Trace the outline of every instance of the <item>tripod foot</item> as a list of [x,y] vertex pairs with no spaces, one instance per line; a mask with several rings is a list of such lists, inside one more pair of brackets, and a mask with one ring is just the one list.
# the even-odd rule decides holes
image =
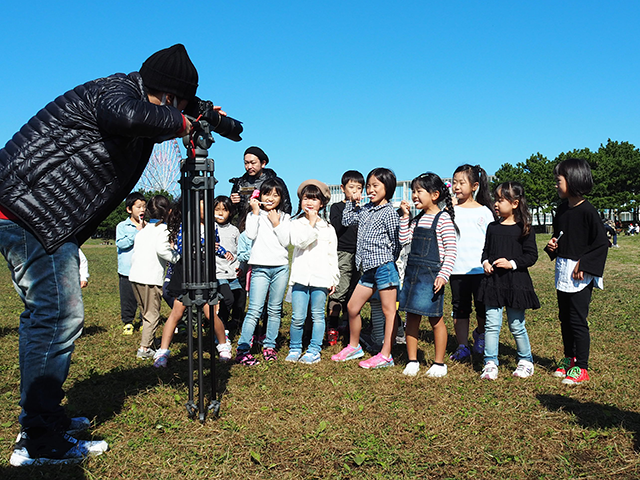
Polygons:
[[188,401],[185,405],[188,415],[191,419],[195,418],[198,411],[197,407],[193,401]]
[[221,404],[218,400],[214,400],[209,404],[208,409],[208,411],[213,415],[216,417],[219,415]]

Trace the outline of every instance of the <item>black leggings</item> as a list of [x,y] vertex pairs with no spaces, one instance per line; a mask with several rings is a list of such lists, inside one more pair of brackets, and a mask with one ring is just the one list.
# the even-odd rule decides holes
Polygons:
[[559,314],[564,350],[564,356],[570,358],[576,357],[576,366],[584,369],[588,369],[588,363],[590,348],[590,337],[589,328],[587,320],[593,287],[593,281],[588,286],[579,292],[569,293],[557,291]]

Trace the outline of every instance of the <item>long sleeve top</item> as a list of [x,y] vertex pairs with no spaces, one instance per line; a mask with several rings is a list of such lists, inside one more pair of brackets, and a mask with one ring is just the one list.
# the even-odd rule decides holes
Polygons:
[[[448,213],[444,211],[440,216],[438,223],[435,227],[440,259],[442,266],[437,276],[448,281],[454,266],[457,254],[457,244],[455,227]],[[404,246],[411,243],[413,236],[414,229],[417,227],[424,228],[432,228],[432,224],[436,214],[423,214],[418,222],[412,221],[410,222],[408,217],[400,219],[399,236],[400,244]]]
[[128,276],[131,266],[131,258],[133,254],[134,239],[139,232],[135,223],[129,217],[127,219],[119,223],[116,228],[116,238],[115,242],[117,249],[118,273],[124,276]]
[[301,285],[328,288],[338,285],[339,277],[337,250],[337,238],[334,228],[322,219],[318,219],[313,228],[305,216],[292,221],[290,231],[291,243],[294,247],[289,284],[292,285],[296,283]]
[[391,204],[376,205],[369,203],[361,207],[356,207],[354,202],[347,202],[343,215],[342,222],[343,226],[358,225],[356,256],[356,268],[366,271],[397,259],[400,251],[399,234],[399,216]]
[[280,212],[280,224],[275,228],[268,217],[268,213],[261,209],[257,216],[251,212],[247,215],[245,232],[248,238],[253,241],[249,262],[250,265],[275,266],[287,265],[289,261],[287,248],[290,238],[290,215]]
[[236,279],[236,268],[238,268],[240,262],[237,257],[238,242],[238,238],[240,234],[238,230],[234,225],[228,223],[226,224],[217,226],[220,247],[224,249],[225,253],[230,252],[235,258],[231,261],[227,260],[223,253],[222,257],[218,255],[216,259],[216,276],[220,279]]
[[173,250],[169,242],[167,226],[163,223],[159,224],[157,220],[151,220],[138,234],[135,239],[129,280],[140,284],[162,286],[164,278],[164,272],[167,262],[175,263],[179,260],[180,256],[177,251]]

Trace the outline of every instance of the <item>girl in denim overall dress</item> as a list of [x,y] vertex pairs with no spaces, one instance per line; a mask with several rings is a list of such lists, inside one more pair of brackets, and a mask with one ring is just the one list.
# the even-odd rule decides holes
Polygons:
[[[403,285],[399,295],[399,310],[406,312],[406,339],[408,363],[402,374],[416,377],[420,367],[417,357],[417,346],[421,316],[428,316],[434,333],[435,353],[433,364],[425,374],[430,377],[444,377],[447,373],[447,367],[444,363],[448,334],[443,318],[444,286],[447,282],[456,259],[456,235],[453,204],[448,188],[437,174],[425,173],[414,179],[411,184],[413,201],[416,208],[423,211],[410,223],[410,204],[404,200],[401,204],[402,215],[399,236],[401,244],[411,243]],[[445,206],[445,210],[439,210],[442,202]]]

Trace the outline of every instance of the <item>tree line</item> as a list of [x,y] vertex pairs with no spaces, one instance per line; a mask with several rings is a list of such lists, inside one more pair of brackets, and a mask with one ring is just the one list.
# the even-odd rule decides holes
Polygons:
[[601,213],[605,210],[613,211],[616,216],[622,212],[631,212],[634,223],[638,221],[638,210],[640,198],[640,150],[630,143],[609,140],[594,152],[587,148],[561,153],[554,159],[550,160],[538,152],[523,162],[519,162],[515,165],[505,163],[496,171],[493,186],[505,181],[518,181],[524,186],[529,206],[539,225],[545,224],[545,213],[554,213],[559,201],[555,187],[554,166],[568,158],[579,158],[587,160],[591,167],[595,186],[587,198]]

